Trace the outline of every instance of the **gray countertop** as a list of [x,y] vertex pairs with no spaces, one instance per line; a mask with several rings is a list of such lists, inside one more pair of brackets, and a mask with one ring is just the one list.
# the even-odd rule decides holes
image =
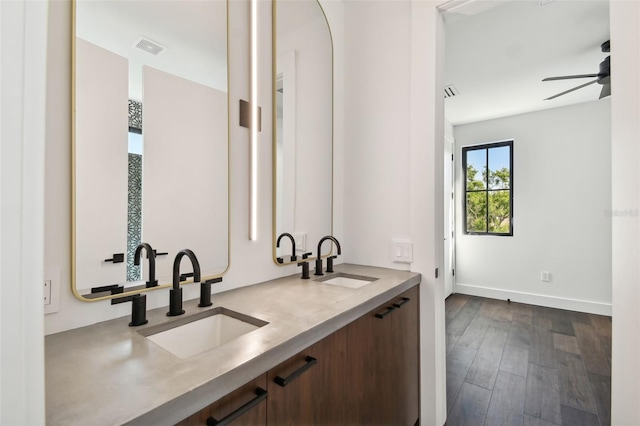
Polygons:
[[[213,307],[197,308],[198,299],[184,302],[185,315],[178,317],[166,317],[167,307],[150,310],[147,314],[148,324],[140,327],[129,327],[130,316],[47,336],[45,342],[46,394],[46,419],[48,425],[173,424],[196,412],[378,306],[420,282],[420,274],[381,268],[344,264],[335,267],[336,272],[379,278],[373,282],[357,289],[353,289],[315,282],[313,274],[310,280],[300,280],[300,274],[212,295]],[[218,307],[224,307],[270,323],[218,347],[186,359],[180,359],[141,335],[140,330]]]

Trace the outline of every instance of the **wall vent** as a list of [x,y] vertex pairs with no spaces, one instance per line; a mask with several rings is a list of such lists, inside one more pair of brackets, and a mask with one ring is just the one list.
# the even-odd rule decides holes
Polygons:
[[165,47],[161,46],[161,45],[146,38],[142,37],[133,46],[144,51],[153,55],[158,55],[164,51]]
[[454,87],[456,86],[450,85],[446,86],[445,86],[444,90],[445,94],[444,95],[445,99],[448,98],[450,98],[459,95],[459,92],[457,88]]

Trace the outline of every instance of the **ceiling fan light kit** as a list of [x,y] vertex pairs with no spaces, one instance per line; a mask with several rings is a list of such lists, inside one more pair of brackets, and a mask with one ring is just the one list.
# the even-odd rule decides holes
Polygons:
[[[608,55],[599,65],[599,72],[596,74],[587,74],[549,77],[542,80],[543,81],[550,81],[581,78],[594,78],[596,79],[589,82],[575,87],[545,99],[546,100],[551,100],[595,83],[597,83],[603,86],[599,98],[600,99],[611,95],[610,59]],[[610,41],[608,40],[601,44],[601,50],[606,53],[610,52]]]

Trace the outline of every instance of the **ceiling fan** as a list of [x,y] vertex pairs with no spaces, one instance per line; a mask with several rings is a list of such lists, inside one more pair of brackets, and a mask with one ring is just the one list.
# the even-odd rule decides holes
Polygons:
[[[582,78],[596,78],[596,79],[545,99],[546,100],[550,100],[590,85],[596,83],[603,85],[599,98],[600,99],[611,95],[610,59],[609,55],[599,64],[599,73],[595,74],[571,75],[567,76],[549,77],[542,80],[543,81],[549,81]],[[601,52],[610,52],[610,42],[609,40],[601,44]]]

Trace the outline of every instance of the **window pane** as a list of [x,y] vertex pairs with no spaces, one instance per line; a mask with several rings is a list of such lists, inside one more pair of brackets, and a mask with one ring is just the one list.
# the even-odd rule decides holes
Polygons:
[[502,146],[500,147],[490,148],[488,152],[489,162],[489,189],[508,189],[510,185],[510,146]]
[[466,218],[467,218],[467,232],[486,232],[487,228],[486,217],[487,217],[486,192],[475,192],[471,193],[467,193]]
[[488,227],[490,233],[510,233],[510,190],[502,190],[500,191],[489,191],[489,222]]
[[487,153],[486,149],[479,149],[475,150],[470,150],[466,151],[467,169],[466,173],[467,183],[467,190],[477,190],[486,189],[486,153]]
[[142,134],[132,132],[128,132],[128,152],[132,154],[142,155]]

